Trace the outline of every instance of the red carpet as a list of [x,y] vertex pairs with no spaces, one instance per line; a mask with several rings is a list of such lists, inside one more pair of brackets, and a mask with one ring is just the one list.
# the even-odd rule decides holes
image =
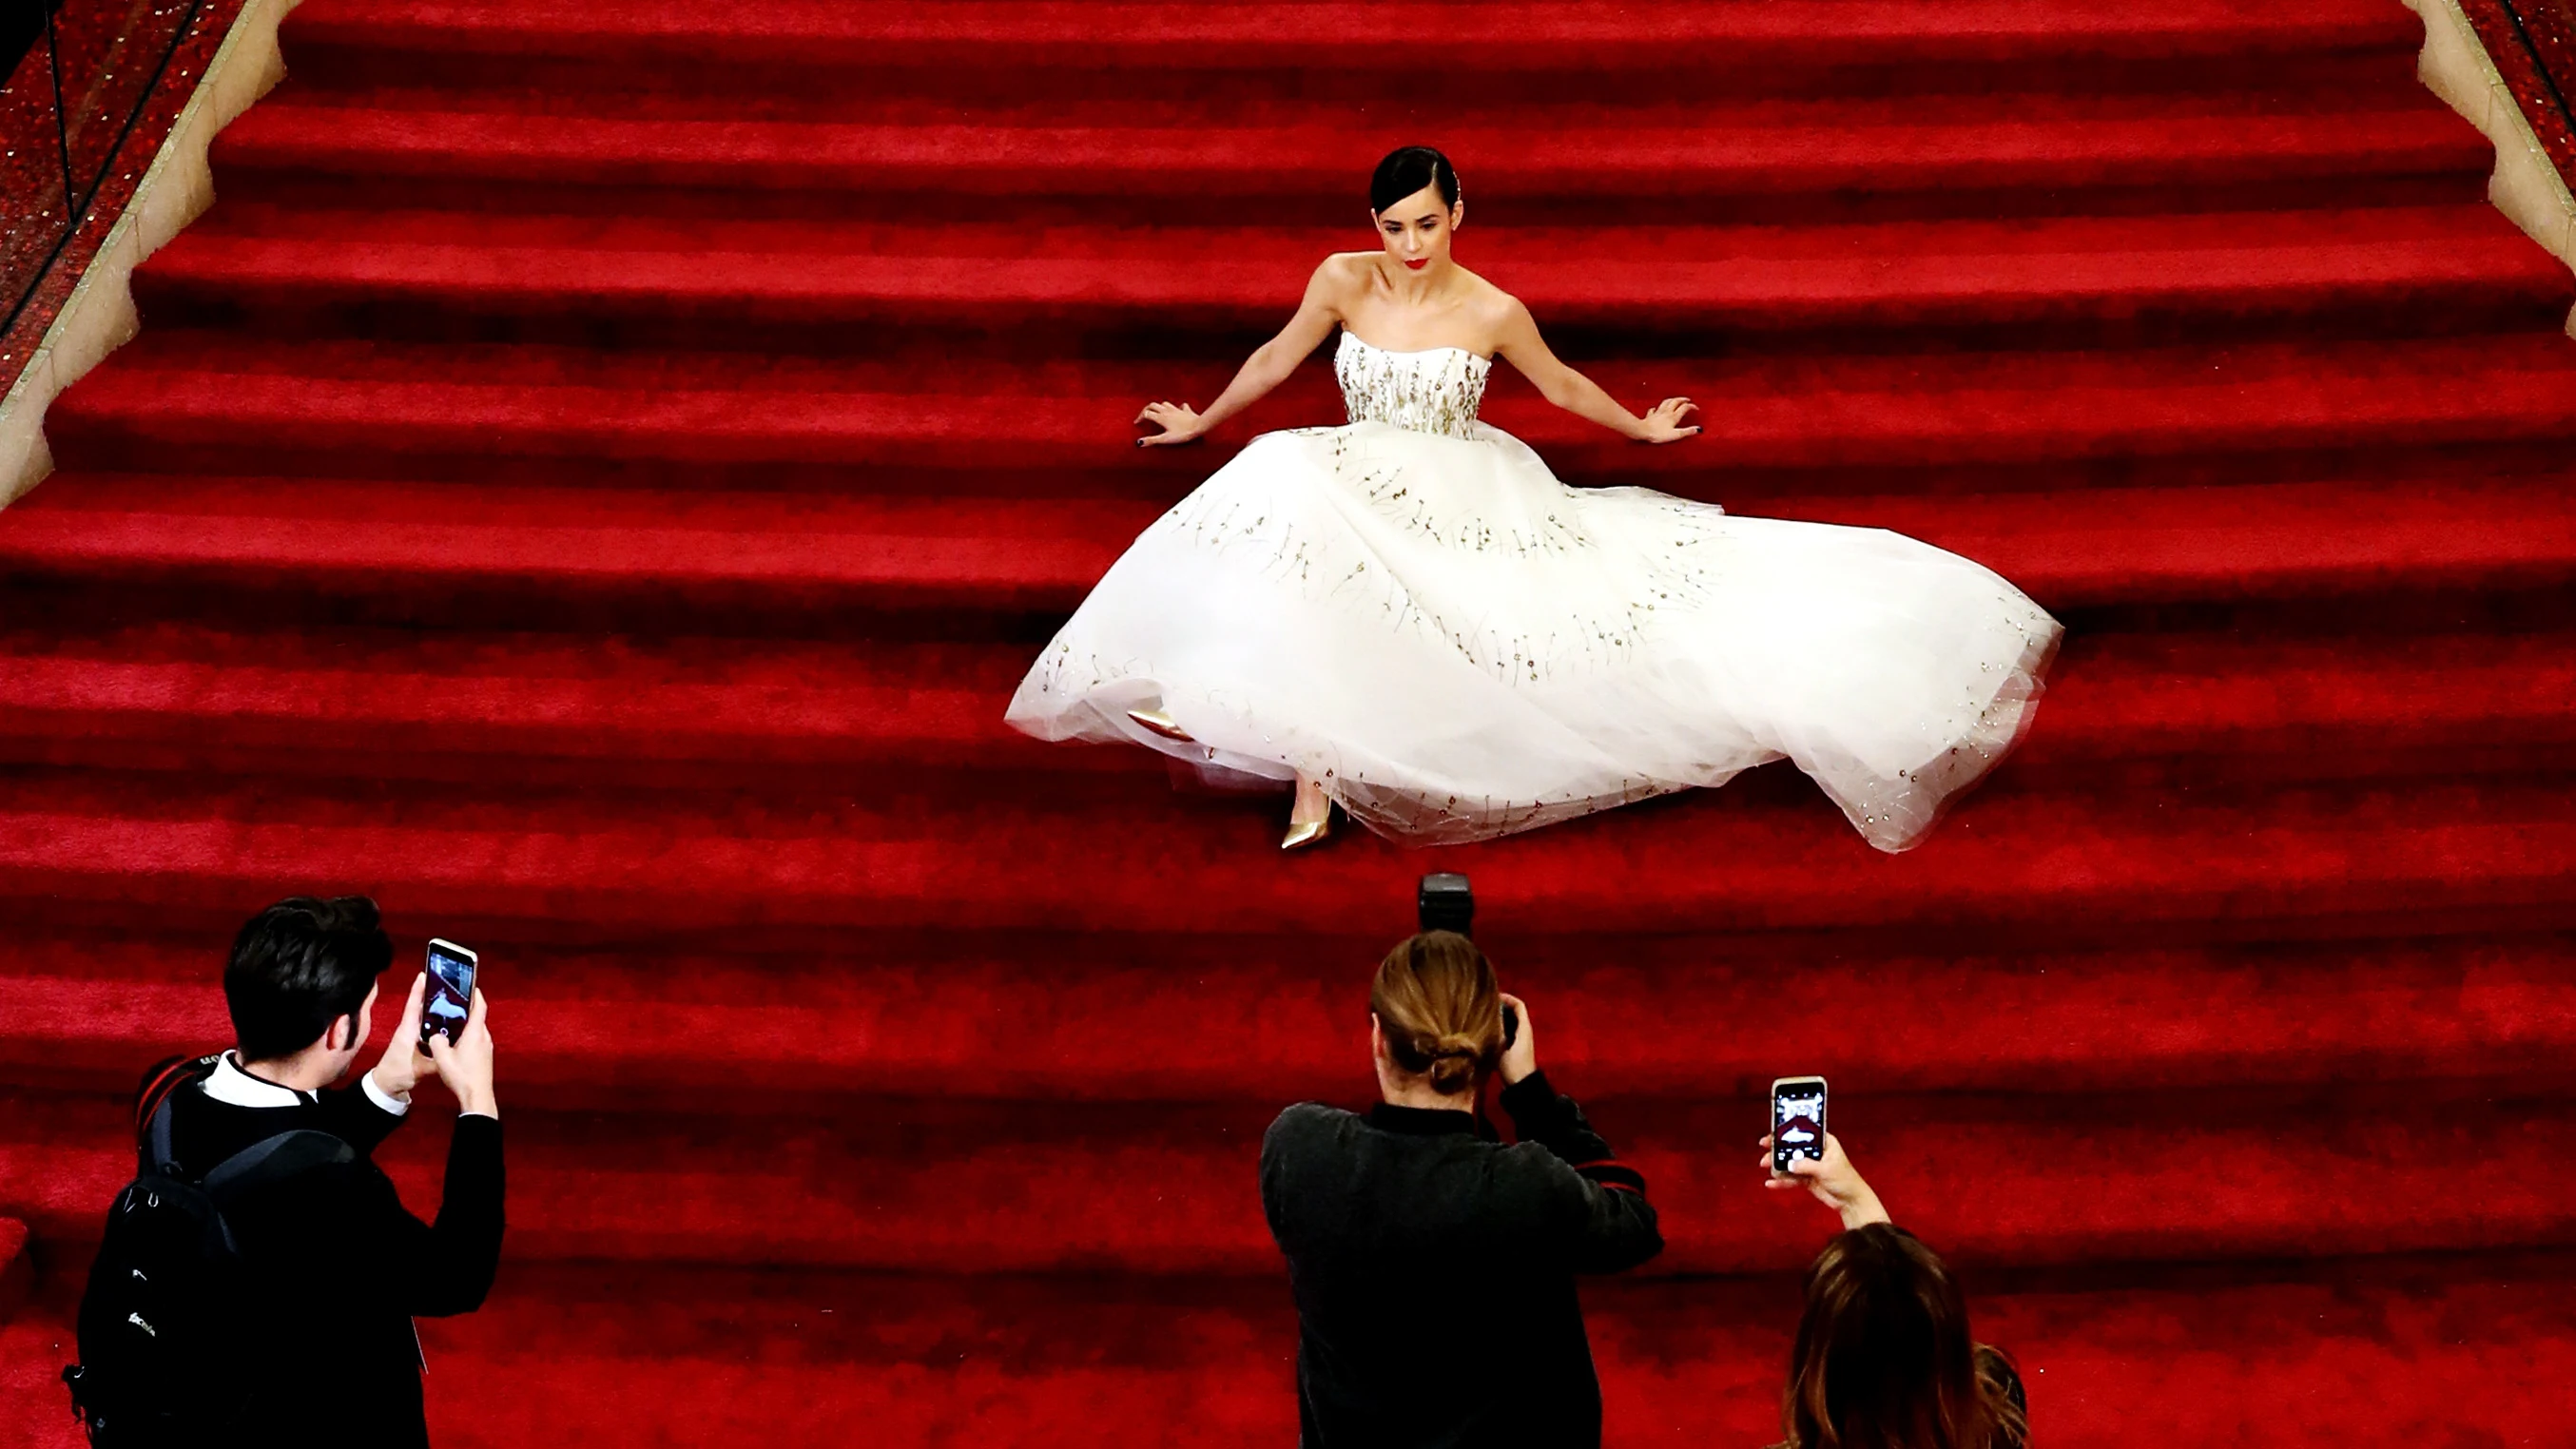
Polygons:
[[[1488,938],[1563,1083],[1652,1178],[1672,1247],[1649,1272],[1589,1290],[1614,1443],[1768,1443],[1801,1267],[1828,1223],[1761,1193],[1752,1163],[1769,1076],[1828,1073],[1842,1133],[1893,1207],[1968,1272],[1983,1332],[2021,1355],[2044,1444],[2569,1444],[2576,1357],[2576,714],[2576,347],[2561,332],[2576,283],[2484,202],[2488,146],[2413,79],[2419,23],[2393,0],[1575,5],[1154,5],[308,0],[284,33],[292,78],[217,143],[217,208],[137,273],[146,331],[55,406],[59,474],[0,518],[1,1209],[35,1238],[0,1346],[0,1446],[72,1443],[53,1373],[93,1221],[124,1172],[119,1095],[154,1054],[220,1044],[219,948],[241,916],[288,889],[367,889],[404,929],[485,950],[512,1138],[512,1258],[484,1314],[426,1326],[441,1443],[1245,1444],[1290,1438],[1293,1322],[1250,1170],[1260,1128],[1289,1099],[1366,1100],[1364,980],[1429,867],[1472,872]],[[2025,750],[1913,855],[1878,857],[1802,779],[1781,772],[1473,850],[1408,854],[1363,837],[1282,861],[1276,803],[1174,794],[1145,753],[1037,747],[998,722],[1018,671],[1129,536],[1258,429],[1336,420],[1319,365],[1211,447],[1140,456],[1125,421],[1152,396],[1207,400],[1328,249],[1362,246],[1368,165],[1414,140],[1457,157],[1470,204],[1461,258],[1529,301],[1561,353],[1630,401],[1687,392],[1708,410],[1697,442],[1635,449],[1500,381],[1489,413],[1581,483],[1642,482],[1754,513],[1892,525],[1997,567],[2070,623],[2053,691]],[[424,1121],[390,1155],[422,1207],[444,1131]]]

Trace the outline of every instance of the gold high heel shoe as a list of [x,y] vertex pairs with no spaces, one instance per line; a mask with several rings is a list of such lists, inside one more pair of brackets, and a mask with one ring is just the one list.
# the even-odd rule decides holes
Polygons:
[[[1282,852],[1299,850],[1319,844],[1329,836],[1334,805],[1328,794],[1323,799],[1323,809],[1318,817],[1309,821],[1298,821],[1292,805],[1292,816],[1288,830],[1281,843]],[[1300,778],[1300,791],[1302,795],[1307,782]]]
[[1195,739],[1170,716],[1158,710],[1128,710],[1127,718],[1153,734],[1178,742],[1195,743]]

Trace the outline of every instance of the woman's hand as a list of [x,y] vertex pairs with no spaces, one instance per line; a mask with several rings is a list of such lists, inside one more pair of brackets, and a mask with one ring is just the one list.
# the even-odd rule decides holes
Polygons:
[[1837,1138],[1827,1132],[1823,1158],[1793,1155],[1788,1174],[1774,1172],[1773,1137],[1767,1134],[1761,1139],[1766,1190],[1807,1189],[1818,1201],[1836,1210],[1845,1230],[1891,1221],[1876,1195],[1848,1160]]
[[1137,425],[1152,424],[1161,428],[1162,432],[1139,437],[1136,441],[1138,447],[1184,444],[1195,440],[1205,432],[1206,426],[1198,414],[1188,406],[1159,401],[1147,405],[1135,420]]
[[1697,435],[1701,431],[1697,424],[1684,425],[1684,419],[1697,411],[1696,404],[1686,398],[1677,397],[1664,400],[1641,419],[1641,430],[1635,435],[1637,440],[1653,444],[1663,444]]
[[1498,1065],[1500,1074],[1507,1085],[1516,1084],[1537,1071],[1533,1028],[1527,1006],[1521,999],[1509,994],[1501,994],[1501,1007],[1517,1016],[1516,1034],[1502,1053]]

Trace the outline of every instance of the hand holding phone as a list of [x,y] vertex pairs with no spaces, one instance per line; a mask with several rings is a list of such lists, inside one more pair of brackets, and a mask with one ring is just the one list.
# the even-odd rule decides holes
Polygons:
[[436,1076],[438,1071],[421,1042],[420,1024],[429,977],[424,973],[414,977],[391,1041],[369,1074],[380,1093],[397,1101],[407,1101],[421,1079]]
[[487,1022],[487,998],[478,988],[472,994],[468,1017],[452,1039],[443,1033],[430,1037],[426,1046],[440,1077],[456,1097],[461,1114],[498,1118],[493,1086],[494,1048]]
[[1501,998],[1504,1027],[1504,1047],[1497,1066],[1506,1085],[1517,1083],[1537,1071],[1534,1037],[1526,1003],[1512,995],[1504,994]]
[[1778,1079],[1772,1086],[1772,1130],[1761,1138],[1766,1189],[1789,1192],[1802,1188],[1836,1211],[1845,1230],[1891,1221],[1874,1191],[1851,1164],[1839,1140],[1825,1129],[1825,1081],[1820,1077]]
[[[1802,1188],[1838,1214],[1845,1230],[1891,1221],[1875,1192],[1850,1163],[1836,1136],[1826,1134],[1825,1153],[1822,1159],[1795,1158],[1790,1174],[1766,1173],[1764,1188],[1776,1191],[1795,1191]],[[1772,1159],[1773,1137],[1767,1134],[1761,1141],[1766,1168]]]

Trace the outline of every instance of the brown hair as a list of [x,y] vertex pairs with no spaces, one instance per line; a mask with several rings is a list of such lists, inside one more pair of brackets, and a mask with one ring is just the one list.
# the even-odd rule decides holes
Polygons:
[[1394,947],[1379,964],[1370,1001],[1391,1057],[1407,1071],[1428,1076],[1432,1090],[1449,1096],[1470,1089],[1480,1072],[1492,1069],[1500,1057],[1503,1037],[1498,978],[1490,961],[1467,937],[1448,930],[1419,933]]
[[1796,1334],[1783,1410],[1787,1449],[2020,1449],[2028,1443],[2027,1423],[2008,1359],[1972,1340],[1965,1298],[1945,1264],[1912,1234],[1889,1224],[1874,1224],[1838,1234],[1806,1272],[1806,1307]]

